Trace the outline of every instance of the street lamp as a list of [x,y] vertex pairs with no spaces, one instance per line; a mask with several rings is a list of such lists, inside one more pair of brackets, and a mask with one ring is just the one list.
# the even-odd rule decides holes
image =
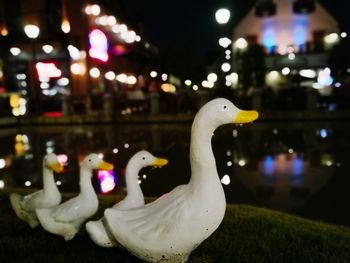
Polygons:
[[215,14],[215,17],[218,24],[225,24],[229,21],[231,14],[229,10],[225,8],[221,8],[217,10]]
[[35,39],[39,36],[40,32],[40,28],[38,26],[31,24],[27,24],[29,25],[24,26],[24,31],[27,37],[30,39],[32,52],[32,60],[30,73],[31,79],[31,85],[32,91],[35,95],[36,103],[34,104],[37,110],[38,114],[40,110],[40,91],[35,86],[35,82],[34,75],[35,77],[34,71],[36,59]]
[[223,47],[224,48],[226,48],[230,46],[232,42],[231,39],[230,39],[226,37],[223,37],[218,40],[219,45]]
[[36,39],[38,36],[40,32],[40,28],[38,26],[31,24],[29,24],[24,27],[24,31],[28,38],[32,39]]

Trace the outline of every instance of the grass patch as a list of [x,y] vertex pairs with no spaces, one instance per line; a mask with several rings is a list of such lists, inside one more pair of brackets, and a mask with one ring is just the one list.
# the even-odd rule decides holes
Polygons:
[[[350,262],[350,228],[325,224],[266,209],[243,205],[227,205],[226,215],[218,230],[195,250],[190,257],[189,262],[203,263],[212,262],[316,262]],[[119,249],[110,249],[100,248],[91,241],[83,228],[73,240],[67,242],[61,237],[46,232],[40,227],[33,230],[24,222],[18,219],[12,210],[7,193],[3,192],[0,196],[0,262],[100,262],[142,262],[127,252]],[[116,201],[116,196],[100,196],[100,207],[98,212],[92,219],[100,218],[105,208],[112,206]],[[71,196],[65,195],[64,199]]]

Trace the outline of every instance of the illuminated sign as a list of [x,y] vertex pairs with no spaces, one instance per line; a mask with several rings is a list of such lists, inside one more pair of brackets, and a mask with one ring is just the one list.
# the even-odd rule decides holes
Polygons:
[[108,54],[108,48],[109,44],[106,36],[102,31],[98,29],[95,29],[90,32],[89,37],[89,43],[90,45],[89,54],[91,58],[94,58],[103,62],[107,62],[109,57]]
[[106,171],[108,170],[98,170],[97,175],[99,180],[100,188],[102,193],[107,193],[111,191],[115,188],[116,184],[116,177],[113,171],[112,170]]
[[36,69],[40,80],[48,80],[51,78],[57,78],[62,76],[62,71],[59,69],[57,67],[54,63],[48,63],[38,62],[40,63],[36,63]]
[[327,86],[332,85],[332,84],[334,80],[332,76],[331,75],[331,70],[329,68],[325,68],[325,69],[320,71],[318,75],[317,81],[320,85]]

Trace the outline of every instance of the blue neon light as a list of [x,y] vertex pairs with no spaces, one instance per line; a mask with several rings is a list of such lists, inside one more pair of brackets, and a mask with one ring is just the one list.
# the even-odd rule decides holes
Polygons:
[[274,19],[272,18],[264,18],[262,21],[262,42],[265,47],[271,52],[276,45],[276,24]]
[[321,129],[320,131],[320,135],[322,138],[326,138],[328,135],[328,131],[325,129]]
[[295,176],[300,176],[304,174],[304,163],[303,159],[299,156],[297,156],[292,162],[291,169],[292,167],[292,175]]
[[294,16],[293,25],[293,36],[294,44],[299,46],[300,45],[304,45],[307,41],[308,34],[309,22],[308,17],[305,15],[296,15]]
[[275,166],[273,157],[270,155],[269,155],[264,158],[262,166],[263,173],[264,175],[268,175],[270,176],[274,174],[275,170]]

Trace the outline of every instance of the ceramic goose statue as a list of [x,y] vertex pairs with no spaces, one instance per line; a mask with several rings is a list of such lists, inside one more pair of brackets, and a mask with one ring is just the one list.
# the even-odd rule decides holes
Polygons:
[[[165,159],[155,158],[150,152],[142,150],[133,155],[129,161],[126,167],[126,175],[125,173],[126,180],[127,196],[121,201],[117,203],[112,207],[113,209],[126,210],[144,205],[144,197],[140,186],[138,182],[138,176],[141,169],[147,166],[151,166],[160,167],[165,165],[169,162]],[[100,220],[96,221],[91,221],[86,224],[86,229],[91,239],[98,245],[104,247],[112,247],[116,245],[115,241],[105,224],[105,219],[101,218]]]
[[254,121],[258,116],[257,111],[243,111],[239,109],[227,99],[219,98],[211,101],[204,105],[196,115],[192,126],[190,150],[191,176],[190,182],[186,185],[181,185],[147,205],[125,211],[112,209],[106,209],[104,215],[109,228],[116,240],[125,248],[137,257],[149,262],[186,262],[191,252],[217,229],[223,219],[226,207],[226,202],[223,188],[219,179],[211,143],[211,139],[215,129],[224,124],[231,123],[246,123]]
[[61,235],[66,241],[71,240],[75,236],[83,222],[90,217],[95,214],[98,208],[98,199],[91,182],[92,172],[94,169],[109,170],[113,170],[113,165],[103,161],[97,154],[90,154],[84,158],[80,166],[80,191],[79,195],[57,206],[50,208],[36,209],[36,213],[42,227],[47,231],[54,234]]
[[61,201],[61,195],[59,191],[55,182],[53,171],[59,173],[63,171],[63,166],[59,162],[56,155],[51,153],[47,155],[43,158],[43,189],[35,192],[26,196],[22,196],[16,193],[12,193],[10,196],[10,200],[12,207],[16,214],[19,218],[25,221],[33,228],[37,227],[39,223],[35,213],[35,209],[40,208],[45,208],[54,206],[58,205]]

